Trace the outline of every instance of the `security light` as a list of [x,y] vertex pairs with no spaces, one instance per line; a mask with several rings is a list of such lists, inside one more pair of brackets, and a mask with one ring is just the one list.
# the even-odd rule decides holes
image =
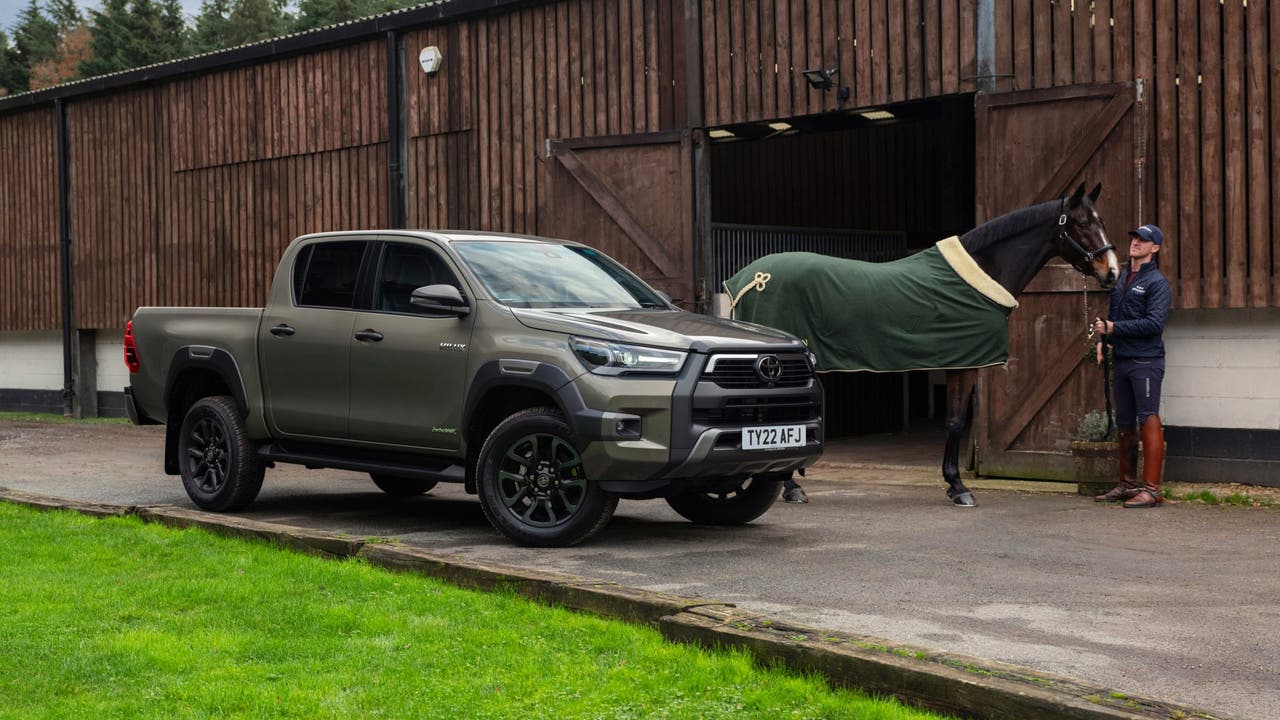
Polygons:
[[[810,87],[817,90],[830,91],[834,86],[833,78],[838,72],[838,68],[816,68],[803,70],[802,73]],[[850,89],[846,86],[838,86],[837,91],[838,101],[842,104],[850,98]]]

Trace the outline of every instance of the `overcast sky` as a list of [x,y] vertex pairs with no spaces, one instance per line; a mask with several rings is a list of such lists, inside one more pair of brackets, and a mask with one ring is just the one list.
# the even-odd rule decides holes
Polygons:
[[[19,13],[29,4],[31,0],[0,0],[0,28],[4,29],[7,35],[11,35],[11,27],[16,23]],[[180,0],[184,9],[184,13],[189,19],[198,13],[202,0]],[[78,0],[78,3],[87,16],[87,8],[100,9],[101,3],[95,0]],[[41,7],[45,7],[45,0],[36,0]]]

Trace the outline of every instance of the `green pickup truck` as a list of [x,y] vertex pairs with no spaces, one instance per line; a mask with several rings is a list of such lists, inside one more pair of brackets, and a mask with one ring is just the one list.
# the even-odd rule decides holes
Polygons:
[[125,359],[131,374],[125,403],[134,424],[166,424],[165,472],[179,476],[195,505],[214,512],[242,510],[257,497],[266,468],[280,462],[365,472],[387,494],[404,497],[426,493],[439,482],[456,482],[477,495],[490,523],[518,544],[568,546],[588,538],[609,522],[619,498],[663,498],[682,516],[697,523],[740,524],[755,520],[777,500],[782,479],[817,460],[822,450],[822,392],[811,355],[797,338],[777,330],[685,312],[611,258],[583,244],[542,238],[472,232],[371,231],[313,234],[294,239],[283,255],[265,308],[139,308],[125,331]]

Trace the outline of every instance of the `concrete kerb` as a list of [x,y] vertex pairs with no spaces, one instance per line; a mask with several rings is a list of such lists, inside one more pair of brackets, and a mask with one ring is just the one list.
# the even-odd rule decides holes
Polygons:
[[1067,678],[988,660],[895,644],[890,641],[798,625],[753,613],[724,602],[674,596],[569,575],[498,564],[467,561],[412,547],[171,506],[124,506],[57,498],[0,488],[0,500],[44,510],[70,510],[97,517],[130,515],[176,528],[198,527],[222,535],[270,542],[291,549],[325,557],[360,558],[379,567],[431,577],[470,589],[511,591],[533,600],[608,617],[655,626],[671,641],[716,648],[741,648],[753,654],[762,664],[818,674],[835,686],[858,689],[875,695],[894,696],[910,705],[980,720],[1010,720],[1037,717],[1077,720],[1231,720],[1227,716],[1120,693]]

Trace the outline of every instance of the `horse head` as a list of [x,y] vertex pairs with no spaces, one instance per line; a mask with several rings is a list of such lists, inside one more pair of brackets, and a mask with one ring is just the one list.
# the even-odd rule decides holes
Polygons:
[[1094,206],[1103,186],[1099,182],[1086,196],[1085,186],[1082,182],[1072,195],[1061,200],[1054,235],[1058,255],[1068,262],[1083,275],[1094,277],[1104,289],[1112,287],[1118,278],[1118,261],[1112,244],[1108,241],[1103,223]]

